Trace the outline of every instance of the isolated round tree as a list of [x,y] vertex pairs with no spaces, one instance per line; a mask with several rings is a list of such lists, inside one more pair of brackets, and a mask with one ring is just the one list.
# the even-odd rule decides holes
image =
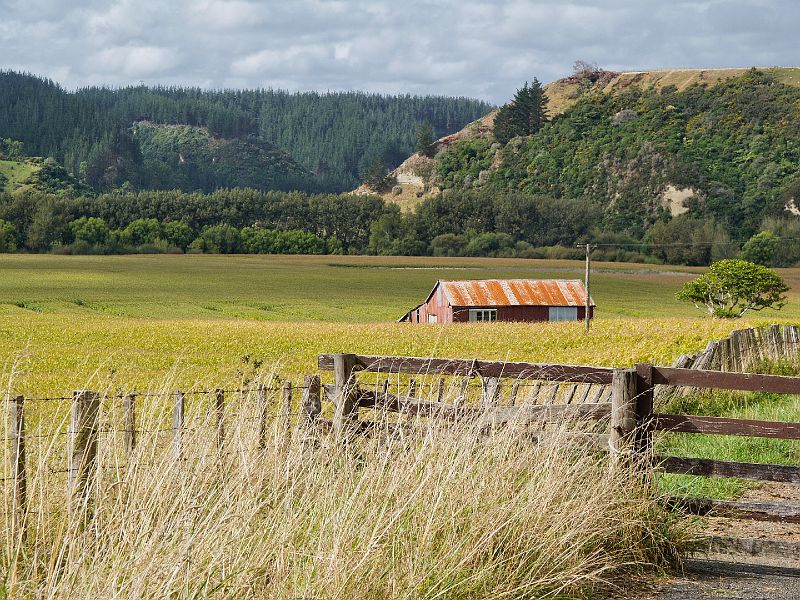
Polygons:
[[771,269],[754,263],[742,260],[723,260],[712,264],[707,273],[685,284],[677,294],[678,299],[694,303],[699,308],[718,318],[741,318],[748,310],[758,311],[768,308],[781,309],[786,303],[785,293],[789,289],[783,280]]

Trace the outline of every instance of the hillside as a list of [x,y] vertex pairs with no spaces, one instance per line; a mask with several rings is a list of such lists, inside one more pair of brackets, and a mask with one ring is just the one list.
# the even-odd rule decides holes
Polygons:
[[313,179],[313,175],[294,161],[289,155],[258,139],[224,138],[212,135],[207,128],[187,125],[161,125],[146,121],[134,123],[131,132],[138,144],[144,169],[149,175],[150,187],[157,189],[177,189],[185,191],[201,190],[207,193],[219,188],[247,187],[256,189],[289,190],[307,186]]
[[[0,137],[22,142],[27,155],[52,157],[95,192],[117,189],[162,189],[173,182],[170,163],[155,166],[133,134],[134,124],[145,122],[166,127],[181,126],[201,128],[213,139],[230,141],[224,146],[235,153],[239,168],[222,174],[216,162],[196,162],[188,181],[189,189],[209,189],[229,185],[258,185],[260,190],[285,189],[289,181],[294,188],[309,191],[343,191],[353,188],[376,159],[394,167],[413,150],[415,126],[427,120],[439,135],[454,133],[492,108],[487,103],[471,99],[436,96],[383,95],[354,92],[330,93],[293,93],[270,89],[248,90],[203,90],[194,88],[137,86],[117,89],[97,87],[66,91],[55,82],[30,75],[0,70]],[[267,177],[260,172],[266,164]]]
[[17,193],[31,191],[38,191],[53,194],[74,196],[89,191],[83,185],[52,158],[33,157],[25,155],[23,145],[18,141],[0,138],[0,192]]
[[[735,77],[739,77],[747,73],[748,68],[727,68],[723,69],[670,69],[614,73],[606,72],[609,76],[600,78],[590,85],[591,90],[611,94],[619,93],[633,86],[644,89],[652,88],[659,91],[669,86],[675,86],[676,91],[683,91],[694,85],[706,87],[713,86]],[[560,115],[575,104],[587,87],[586,82],[574,77],[569,77],[553,82],[546,86],[549,114],[553,116]],[[800,87],[800,68],[788,68],[772,67],[761,70],[779,82],[788,85]]]
[[24,188],[32,174],[39,169],[39,166],[27,160],[8,160],[0,159],[0,191],[15,191]]
[[[598,72],[591,80],[572,76],[545,86],[551,123],[534,136],[513,139],[505,148],[493,140],[492,132],[494,112],[437,142],[435,160],[413,155],[391,174],[398,183],[383,197],[407,210],[442,191],[474,189],[516,191],[556,198],[581,198],[603,209],[606,229],[627,231],[638,238],[664,211],[674,218],[686,212],[724,222],[731,233],[744,235],[756,230],[765,215],[780,215],[784,206],[796,211],[792,198],[798,166],[798,102],[800,98],[800,68],[773,68],[755,73],[748,69],[682,70],[623,73]],[[369,192],[363,185],[357,192]]]

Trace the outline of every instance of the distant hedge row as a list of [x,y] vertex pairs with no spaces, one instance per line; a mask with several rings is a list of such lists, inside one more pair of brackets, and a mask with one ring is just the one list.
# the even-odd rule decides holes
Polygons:
[[423,201],[414,212],[402,213],[398,207],[374,196],[346,195],[315,195],[235,189],[208,194],[173,192],[124,193],[72,198],[32,191],[0,194],[0,251],[89,253],[176,252],[473,256],[540,258],[582,258],[582,252],[575,244],[589,242],[601,245],[595,252],[596,259],[699,265],[736,256],[771,266],[786,266],[800,263],[800,220],[790,217],[769,217],[762,222],[762,230],[745,243],[733,240],[724,225],[711,218],[697,218],[689,214],[659,220],[640,238],[598,229],[603,207],[586,200],[556,199],[519,193],[482,190],[455,191]]

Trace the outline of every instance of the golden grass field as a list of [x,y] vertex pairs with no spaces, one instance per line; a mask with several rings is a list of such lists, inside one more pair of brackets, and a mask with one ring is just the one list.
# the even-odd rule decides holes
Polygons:
[[[525,277],[582,278],[583,264],[569,261],[355,257],[197,256],[79,257],[0,255],[0,374],[7,394],[25,394],[28,441],[28,506],[23,512],[10,491],[10,445],[3,444],[5,494],[0,517],[0,598],[196,597],[243,598],[576,598],[619,597],[680,560],[697,531],[691,522],[663,509],[657,490],[732,495],[742,487],[719,489],[677,479],[645,481],[626,469],[610,467],[607,457],[578,450],[557,435],[550,443],[531,445],[511,429],[485,439],[470,424],[447,427],[423,420],[407,421],[420,435],[390,434],[340,439],[314,435],[282,418],[273,396],[267,447],[257,445],[257,403],[252,392],[226,396],[225,441],[217,447],[214,406],[208,394],[189,394],[183,452],[173,450],[171,391],[231,387],[276,373],[295,382],[315,371],[317,353],[344,352],[516,360],[625,367],[644,360],[667,365],[683,352],[694,352],[736,329],[773,321],[800,321],[800,269],[782,271],[792,289],[787,309],[735,322],[712,320],[674,299],[675,290],[700,269],[597,263],[592,282],[599,315],[588,334],[581,323],[412,325],[393,321],[423,299],[437,279]],[[112,393],[101,401],[98,465],[86,506],[67,514],[67,444],[70,402],[35,400],[44,396],[67,396],[78,387]],[[137,400],[138,445],[132,453],[123,449],[121,402],[113,393],[154,392]],[[794,447],[772,454],[742,445],[717,449],[739,459],[757,452],[773,460],[797,461]],[[765,411],[780,408],[768,399],[759,404]],[[679,449],[688,454],[705,449],[690,445]]]
[[518,360],[559,363],[628,366],[644,360],[667,365],[682,353],[699,351],[710,340],[727,336],[733,328],[800,318],[800,269],[783,270],[782,274],[793,288],[788,306],[781,313],[754,313],[754,318],[731,322],[708,319],[694,308],[674,300],[674,291],[700,269],[605,263],[596,263],[591,292],[599,307],[591,333],[585,334],[580,323],[412,325],[393,322],[408,309],[423,300],[437,279],[504,277],[582,278],[583,264],[576,261],[356,257],[180,256],[66,257],[4,254],[0,260],[0,358],[3,373],[14,371],[14,392],[33,396],[60,395],[80,387],[123,390],[145,388],[169,375],[183,387],[235,384],[258,361],[292,379],[315,371],[317,353],[341,352]]

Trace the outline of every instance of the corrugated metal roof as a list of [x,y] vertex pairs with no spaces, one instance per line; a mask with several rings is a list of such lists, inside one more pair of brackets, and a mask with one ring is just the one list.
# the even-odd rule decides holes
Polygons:
[[[478,280],[456,281],[440,281],[443,292],[452,306],[583,306],[585,302],[585,288],[583,282],[576,280],[551,280],[514,279],[510,280]],[[590,305],[594,307],[594,302],[590,300]]]

